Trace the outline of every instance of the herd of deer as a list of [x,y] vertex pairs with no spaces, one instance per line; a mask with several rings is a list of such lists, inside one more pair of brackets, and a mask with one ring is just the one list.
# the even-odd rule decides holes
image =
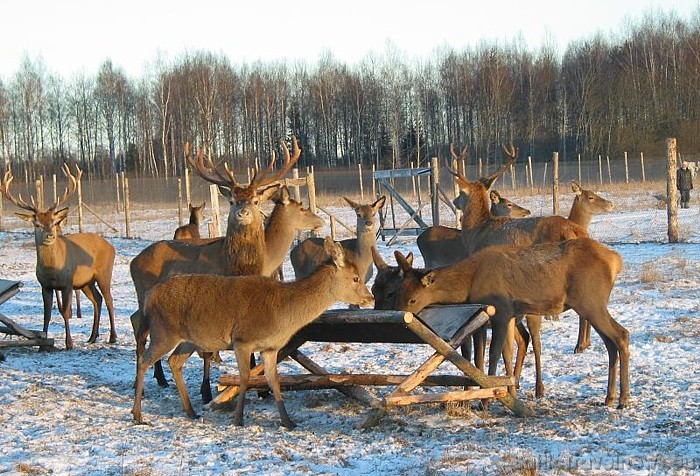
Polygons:
[[[620,370],[619,408],[629,404],[629,333],[610,316],[606,305],[623,261],[616,252],[587,237],[591,215],[611,210],[613,204],[573,182],[576,197],[569,216],[529,217],[530,212],[502,197],[490,187],[516,161],[517,149],[503,148],[509,157],[506,164],[490,176],[469,182],[460,172],[451,170],[461,190],[453,204],[462,212],[461,228],[429,227],[416,240],[427,268],[414,269],[412,255],[395,251],[397,266],[388,266],[376,249],[377,216],[387,200],[383,197],[368,205],[345,199],[357,214],[357,238],[335,242],[330,239],[308,238],[293,246],[299,230],[318,230],[325,222],[293,199],[280,181],[300,157],[301,151],[294,139],[291,153],[283,140],[284,165],[276,172],[274,152],[267,168],[256,173],[248,184],[238,183],[227,165],[222,173],[200,148],[196,161],[186,147],[187,161],[202,179],[217,185],[230,204],[226,234],[222,238],[204,239],[198,234],[204,206],[190,206],[190,223],[177,229],[174,239],[154,242],[131,260],[130,269],[139,307],[131,316],[136,343],[136,373],[133,418],[143,423],[141,407],[145,374],[151,365],[160,386],[168,385],[159,360],[170,352],[168,362],[187,416],[195,416],[182,374],[183,365],[195,350],[203,357],[204,369],[201,390],[204,403],[212,400],[209,378],[211,360],[222,350],[233,348],[241,378],[234,423],[242,426],[244,401],[254,353],[261,353],[267,380],[284,426],[295,426],[284,407],[276,368],[278,351],[302,328],[339,300],[352,306],[374,305],[378,309],[396,309],[417,313],[430,304],[477,303],[494,305],[497,313],[490,319],[489,375],[494,375],[501,355],[507,372],[519,378],[530,337],[536,360],[536,397],[542,397],[540,326],[542,315],[555,315],[572,308],[580,317],[579,339],[575,351],[580,353],[590,344],[590,325],[603,338],[609,357],[606,405],[616,401],[617,366]],[[0,191],[14,204],[30,213],[16,213],[23,219],[34,224],[37,257],[36,274],[42,290],[44,313],[44,333],[48,331],[54,291],[61,294],[59,310],[65,322],[67,350],[73,347],[70,329],[72,291],[82,290],[95,307],[90,344],[97,339],[103,295],[110,317],[110,344],[116,341],[113,304],[110,292],[115,248],[100,236],[91,233],[61,234],[61,225],[69,210],[60,207],[75,190],[81,171],[73,175],[67,165],[62,169],[70,181],[64,195],[42,212],[32,196],[30,204],[9,192],[13,177],[8,171],[0,184]],[[474,361],[482,369],[484,365],[486,329],[474,334]],[[289,254],[296,280],[287,282],[280,281],[277,271]],[[270,200],[275,204],[266,220],[261,206]],[[373,274],[373,263],[377,270],[371,293],[367,286]],[[517,341],[517,358],[513,369],[513,340]],[[471,353],[471,343],[462,350]]]

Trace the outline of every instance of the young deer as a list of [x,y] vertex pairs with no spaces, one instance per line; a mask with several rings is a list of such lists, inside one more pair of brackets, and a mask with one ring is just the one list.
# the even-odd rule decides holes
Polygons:
[[281,283],[269,277],[258,276],[228,277],[209,275],[190,275],[173,277],[154,287],[147,297],[144,315],[150,331],[150,345],[144,350],[147,335],[140,335],[135,396],[132,413],[136,422],[142,423],[141,402],[144,376],[149,366],[175,348],[179,347],[168,360],[186,413],[191,417],[196,417],[189,398],[182,372],[184,364],[194,348],[208,352],[234,347],[241,380],[234,420],[235,425],[242,426],[245,395],[248,385],[250,370],[250,356],[255,352],[262,352],[266,379],[273,393],[283,426],[291,429],[295,426],[284,406],[276,367],[278,352],[300,329],[314,320],[336,301],[359,305],[371,304],[372,296],[360,277],[355,266],[345,261],[342,247],[327,237],[323,246],[331,259],[317,268],[309,277],[293,282]]
[[[348,261],[356,266],[365,283],[369,281],[373,273],[371,248],[376,244],[376,229],[377,213],[385,205],[386,197],[383,196],[370,204],[359,204],[345,197],[346,202],[355,210],[357,217],[357,237],[343,240],[339,242],[343,248]],[[310,275],[325,259],[324,242],[322,238],[307,238],[290,251],[290,260],[294,269],[297,280]]]
[[195,206],[189,203],[188,207],[190,214],[188,224],[178,227],[175,232],[173,239],[177,240],[188,239],[201,239],[199,227],[203,220],[204,210],[206,202],[203,202],[200,206]]
[[117,342],[111,285],[115,254],[114,246],[95,233],[82,233],[62,235],[61,225],[68,215],[68,207],[57,210],[75,191],[83,171],[77,168],[77,177],[72,175],[68,166],[64,163],[63,170],[69,181],[64,194],[45,211],[39,210],[32,196],[30,206],[19,195],[16,199],[10,192],[10,186],[13,180],[11,172],[7,171],[0,185],[0,191],[15,205],[30,213],[15,212],[17,216],[34,225],[35,244],[37,256],[36,275],[42,290],[44,318],[43,332],[47,333],[51,315],[54,291],[60,291],[62,297],[59,310],[64,320],[66,349],[72,349],[73,345],[69,322],[72,312],[71,306],[73,290],[82,290],[94,306],[94,316],[92,330],[87,343],[94,343],[98,336],[101,307],[104,295],[110,321],[110,332],[109,343]]
[[482,249],[456,264],[434,270],[414,269],[399,251],[394,253],[404,276],[397,298],[398,309],[416,313],[432,303],[479,303],[493,305],[497,312],[491,319],[493,337],[489,352],[489,375],[495,375],[497,362],[502,352],[512,358],[512,349],[503,346],[508,324],[516,316],[527,314],[540,315],[556,315],[571,308],[581,317],[591,323],[603,340],[608,352],[609,361],[606,405],[612,405],[616,398],[616,382],[618,361],[620,366],[620,384],[619,409],[629,404],[629,332],[610,316],[607,307],[614,282],[622,267],[622,260],[618,253],[589,238],[580,238],[561,242],[524,246],[495,246]]
[[[467,250],[462,240],[460,229],[443,226],[432,226],[425,229],[417,238],[417,245],[421,253],[426,267],[433,268],[451,264],[467,256]],[[490,210],[492,215],[517,218],[529,216],[532,212],[503,197],[497,191],[493,190],[489,194],[491,205]]]
[[[594,215],[610,212],[614,209],[614,204],[591,191],[585,189],[576,181],[571,181],[572,190],[576,195],[572,204],[568,219],[586,229],[587,231]],[[579,332],[577,342],[574,351],[576,353],[581,353],[590,346],[590,340],[591,324],[581,319],[579,323]]]

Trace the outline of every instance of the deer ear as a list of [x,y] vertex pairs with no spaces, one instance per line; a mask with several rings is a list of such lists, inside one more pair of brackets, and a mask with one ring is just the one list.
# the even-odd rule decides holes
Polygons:
[[431,271],[421,278],[421,283],[424,287],[428,287],[433,285],[435,282],[435,271]]
[[371,206],[375,212],[383,207],[386,201],[386,196],[382,196],[371,205]]
[[18,212],[14,213],[23,220],[28,222],[32,222],[33,223],[35,219],[36,214],[30,214]]
[[270,200],[277,194],[280,187],[279,183],[268,186],[267,188],[264,188],[260,195],[260,199],[264,201]]
[[230,201],[233,200],[234,195],[231,189],[228,187],[222,185],[218,185],[219,192]]
[[279,199],[281,203],[286,205],[290,203],[290,194],[288,189],[286,185],[281,187],[280,188],[278,193]]
[[491,191],[489,196],[492,203],[497,204],[501,201],[501,198],[498,192],[494,190],[495,191]]
[[360,206],[361,205],[346,197],[343,197],[344,200],[354,209],[356,209],[360,207]]
[[372,258],[373,256],[373,261],[377,269],[381,271],[382,270],[388,269],[388,264],[384,261],[382,256],[381,256],[376,248],[376,246],[372,246],[371,248]]
[[68,208],[64,208],[54,213],[54,219],[53,221],[54,225],[60,225],[67,217],[69,210]]
[[411,252],[409,252],[407,256],[406,254],[406,260],[408,264],[412,267],[414,262],[414,254]]
[[398,265],[403,273],[410,271],[412,268],[412,257],[410,260],[401,253],[400,251],[396,250],[394,254]]
[[571,187],[573,192],[577,195],[581,195],[582,193],[582,188],[578,182],[574,180],[571,183]]

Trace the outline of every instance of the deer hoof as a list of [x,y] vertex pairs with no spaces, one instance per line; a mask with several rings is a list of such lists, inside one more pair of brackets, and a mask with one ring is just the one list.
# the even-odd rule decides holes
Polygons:
[[113,344],[117,342],[117,338],[116,334],[110,334],[110,337],[108,342],[111,344]]

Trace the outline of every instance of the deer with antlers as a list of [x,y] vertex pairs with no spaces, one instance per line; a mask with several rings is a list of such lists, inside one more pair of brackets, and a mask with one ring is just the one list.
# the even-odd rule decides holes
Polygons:
[[[141,403],[144,375],[149,366],[176,347],[168,360],[186,413],[192,418],[197,417],[191,404],[182,373],[184,364],[195,348],[208,352],[234,347],[241,380],[234,420],[235,425],[242,426],[244,404],[250,373],[250,358],[254,351],[262,353],[266,378],[274,396],[283,426],[292,429],[295,425],[285,409],[276,368],[279,350],[304,326],[310,323],[335,302],[340,301],[357,305],[369,305],[373,297],[359,275],[357,268],[346,260],[341,246],[327,237],[323,245],[330,259],[317,268],[309,277],[294,282],[282,283],[266,276],[250,276],[232,277],[205,275],[189,275],[170,278],[154,287],[147,297],[143,316],[150,330],[150,345],[138,356],[135,397],[132,413],[136,422],[142,423]],[[145,335],[140,334],[138,346],[145,348]]]
[[204,209],[207,202],[204,202],[199,206],[188,204],[188,208],[190,214],[188,223],[177,228],[172,239],[178,240],[187,239],[201,239],[199,228],[203,220]]
[[98,336],[103,296],[109,314],[110,324],[110,332],[109,343],[117,342],[111,285],[115,254],[115,248],[102,237],[93,233],[62,234],[61,225],[68,215],[69,208],[59,208],[76,190],[82,171],[76,166],[76,177],[72,174],[68,165],[64,164],[63,171],[69,181],[64,194],[45,211],[40,211],[33,196],[29,205],[20,196],[14,197],[9,190],[14,177],[10,171],[6,172],[0,185],[0,189],[10,202],[29,213],[16,212],[17,216],[34,225],[34,232],[37,257],[36,274],[42,290],[44,318],[43,332],[47,333],[51,315],[54,291],[60,291],[62,297],[59,309],[65,324],[65,341],[66,349],[73,349],[73,344],[69,322],[72,311],[71,307],[73,290],[81,290],[93,304],[94,316],[92,330],[87,343],[94,343]]
[[[417,245],[423,258],[426,267],[434,268],[451,264],[467,256],[467,251],[462,239],[460,229],[439,225],[426,228],[417,238]],[[493,216],[506,216],[516,218],[525,217],[531,214],[530,210],[520,206],[508,199],[501,196],[497,190],[490,190],[489,195],[491,203],[490,211]]]
[[[130,316],[136,339],[140,333],[149,331],[140,327],[145,295],[154,286],[168,277],[180,274],[213,274],[229,276],[246,275],[270,275],[282,262],[285,255],[274,248],[285,242],[288,250],[298,227],[319,228],[323,223],[321,219],[290,198],[287,191],[280,192],[279,180],[294,166],[302,153],[294,137],[293,150],[291,154],[285,143],[281,142],[285,155],[284,165],[278,170],[274,170],[275,157],[274,150],[268,167],[254,176],[248,185],[239,184],[229,168],[225,166],[225,175],[216,168],[211,160],[205,166],[203,151],[200,149],[196,163],[188,153],[187,160],[200,177],[219,186],[219,190],[228,198],[230,205],[227,230],[225,237],[200,244],[181,241],[159,241],[149,246],[133,259],[130,266],[131,275],[137,294],[139,309]],[[276,213],[274,208],[267,227],[270,231],[267,241],[260,205],[276,196],[282,197],[274,207],[281,209]],[[202,394],[205,401],[211,400],[209,377],[210,356],[205,355],[205,368],[202,386]],[[168,386],[160,362],[156,362],[154,375],[161,386]],[[277,214],[286,216],[282,221],[273,217]]]

